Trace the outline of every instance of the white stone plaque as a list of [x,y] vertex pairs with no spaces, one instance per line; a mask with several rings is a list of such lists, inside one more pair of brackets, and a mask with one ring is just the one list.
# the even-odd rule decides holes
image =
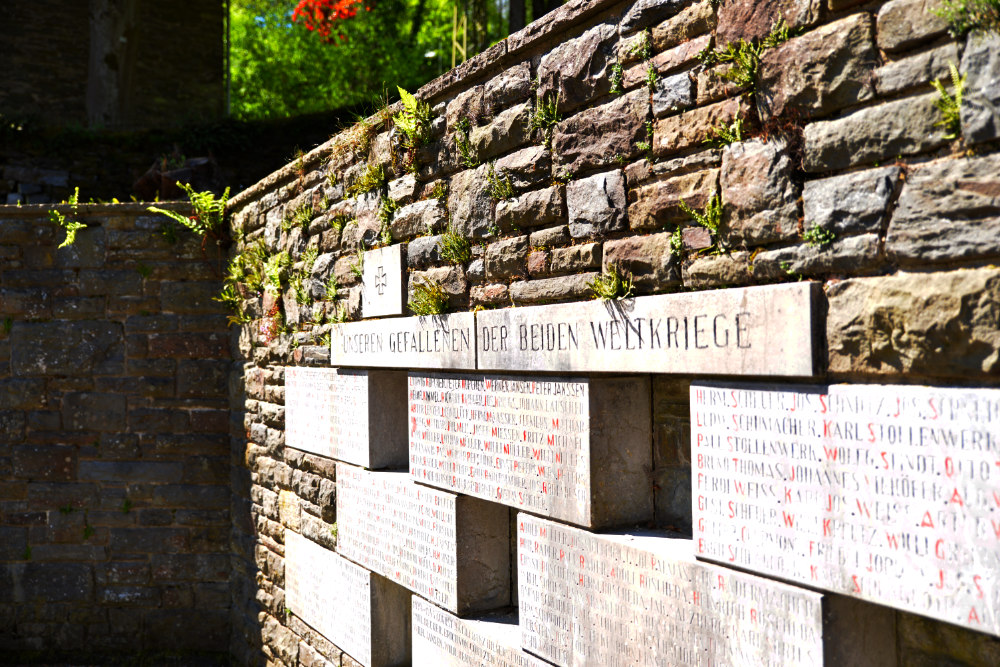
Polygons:
[[371,646],[372,642],[371,611],[371,573],[331,551],[291,531],[285,530],[285,588],[286,606],[301,619],[359,662],[367,666],[372,664]]
[[861,385],[762,387],[747,386],[691,385],[693,506],[698,555],[994,634],[1000,634],[1000,406],[1000,390]]
[[401,372],[344,370],[326,368],[286,367],[285,372],[285,406],[286,446],[370,468],[405,466],[407,454],[406,434],[399,421],[405,419],[405,377]]
[[518,517],[518,596],[523,649],[565,667],[647,665],[801,665],[810,667],[823,664],[822,619],[822,595],[694,560],[692,541],[651,535],[595,534],[521,513]]
[[479,619],[462,619],[414,595],[412,602],[413,654],[413,664],[440,667],[466,667],[473,665],[480,667],[547,667],[548,663],[541,661],[520,649],[520,633],[516,615],[501,618]]
[[458,313],[449,315],[396,318],[333,325],[331,333],[331,361],[333,366],[394,368],[407,369],[417,368],[471,370],[475,369],[475,315],[471,313]]
[[410,472],[417,481],[588,527],[632,524],[653,518],[652,489],[648,479],[652,449],[648,378],[574,378],[410,373],[408,377]]
[[619,301],[600,301],[484,311],[477,314],[477,357],[480,370],[501,370],[666,373],[739,375],[813,376],[814,372],[814,296],[818,287],[810,282],[643,297]]
[[404,311],[403,260],[402,245],[397,244],[365,252],[363,256],[362,281],[362,314],[365,318],[402,315]]
[[[398,583],[455,613],[494,609],[510,603],[509,537],[508,513],[504,508],[471,498],[458,498],[453,494],[417,484],[404,472],[373,472],[338,463],[337,476],[338,553]],[[466,547],[460,554],[459,543]]]

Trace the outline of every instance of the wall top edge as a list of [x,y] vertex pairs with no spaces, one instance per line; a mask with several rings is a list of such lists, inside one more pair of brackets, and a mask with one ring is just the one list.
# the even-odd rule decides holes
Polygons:
[[55,210],[65,214],[73,214],[77,216],[93,216],[109,214],[116,215],[143,214],[150,214],[148,207],[155,206],[169,210],[184,211],[190,209],[190,203],[184,199],[175,201],[149,202],[94,203],[72,205],[64,203],[34,204],[20,205],[0,205],[0,221],[12,219],[34,218],[47,216],[49,211]]

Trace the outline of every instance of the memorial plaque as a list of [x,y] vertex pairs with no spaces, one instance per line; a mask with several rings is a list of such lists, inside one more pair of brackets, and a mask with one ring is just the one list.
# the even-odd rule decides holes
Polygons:
[[409,378],[409,410],[410,472],[417,481],[588,527],[607,527],[647,521],[653,517],[653,490],[648,477],[652,460],[649,377],[603,378],[529,377],[410,373]]
[[480,370],[569,371],[746,375],[807,376],[814,375],[814,297],[819,287],[812,283],[800,283],[653,296],[606,302],[599,301],[484,311],[477,314],[477,357]]
[[412,632],[413,664],[440,667],[466,667],[473,665],[480,667],[548,667],[548,664],[519,649],[520,633],[516,615],[486,619],[461,619],[414,595],[412,602]]
[[693,504],[698,555],[997,635],[1000,630],[1000,478],[1000,390],[861,385],[767,387],[691,385]]
[[564,667],[595,665],[606,667],[633,665],[823,665],[822,595],[694,560],[692,540],[647,535],[595,534],[521,513],[518,517],[518,587],[522,648]]
[[400,584],[455,613],[492,610],[510,604],[510,583],[509,513],[504,507],[473,498],[460,496],[417,484],[404,472],[373,472],[339,463],[337,467],[338,553]]
[[409,633],[410,613],[410,594],[403,589],[296,533],[285,530],[285,598],[288,609],[342,650],[367,667],[385,667],[409,663],[410,645],[400,634]]
[[362,315],[366,318],[403,315],[405,306],[405,292],[403,284],[404,268],[402,245],[397,244],[365,252],[363,256],[362,279]]
[[475,316],[472,312],[447,315],[388,319],[332,325],[331,333],[331,360],[333,366],[394,368],[409,369],[419,368],[471,370],[475,368]]
[[363,371],[300,367],[286,367],[285,372],[285,402],[286,446],[370,468],[404,467],[407,460],[405,375],[400,371]]

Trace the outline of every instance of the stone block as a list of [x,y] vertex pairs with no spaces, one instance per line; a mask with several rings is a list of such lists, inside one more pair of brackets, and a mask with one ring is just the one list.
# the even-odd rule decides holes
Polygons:
[[495,164],[496,169],[510,178],[513,188],[518,191],[548,183],[552,180],[551,152],[543,146],[531,146],[498,159]]
[[518,236],[497,241],[487,246],[484,258],[486,279],[495,281],[501,279],[505,279],[514,276],[523,276],[526,271],[526,262],[528,251],[528,236]]
[[649,93],[644,89],[629,93],[601,106],[587,109],[559,123],[555,128],[553,136],[553,150],[557,172],[572,174],[614,166],[639,155],[637,143],[646,140],[646,123],[649,106]]
[[509,512],[503,506],[466,496],[459,496],[416,484],[406,472],[372,472],[344,464],[337,464],[338,553],[458,614],[496,609],[510,604]]
[[675,16],[664,21],[652,29],[652,43],[655,51],[663,51],[698,36],[711,31],[716,25],[715,9],[711,0],[701,0],[684,9]]
[[718,191],[719,169],[710,169],[663,177],[630,190],[628,212],[630,229],[639,230],[659,230],[670,224],[688,220],[689,216],[679,207],[682,201],[694,209],[701,210]]
[[492,221],[493,202],[487,188],[486,165],[473,169],[465,170],[453,176],[450,182],[448,201],[448,207],[452,225],[458,233],[468,238],[484,238],[488,236]]
[[474,316],[471,312],[448,315],[389,319],[379,321],[336,324],[331,327],[332,348],[331,365],[387,368],[428,368],[475,369]]
[[752,140],[729,145],[724,149],[720,180],[723,214],[722,228],[725,237],[738,243],[755,245],[794,238],[798,233],[799,210],[798,201],[800,190],[793,176],[796,166],[788,143],[781,138],[770,141]]
[[760,61],[758,86],[761,112],[764,120],[785,116],[793,111],[808,117],[824,116],[834,111],[873,98],[875,93],[871,75],[880,62],[873,40],[874,22],[869,14],[859,13],[826,25],[765,52]]
[[601,236],[609,232],[627,229],[625,182],[623,171],[617,170],[596,175],[567,183],[566,194],[570,236],[578,239],[596,235]]
[[40,445],[14,446],[10,450],[13,473],[17,478],[33,481],[75,481],[78,469],[78,452],[77,447],[51,444]]
[[484,105],[488,113],[494,114],[500,109],[520,102],[528,98],[531,92],[531,71],[529,62],[523,62],[507,68],[486,83],[484,87]]
[[905,265],[965,260],[1000,256],[1000,156],[992,155],[979,158],[963,158],[942,160],[925,164],[910,173],[890,222],[886,240],[887,252],[893,260]]
[[131,484],[177,484],[183,479],[184,463],[177,461],[117,461],[85,460],[79,462],[79,470],[78,477],[79,481]]
[[92,565],[84,563],[53,562],[49,563],[31,561],[24,563],[11,563],[0,569],[0,602],[17,603],[21,604],[30,603],[46,605],[63,602],[94,603],[94,586]]
[[934,125],[940,120],[940,113],[933,102],[938,98],[936,93],[893,101],[860,110],[838,119],[811,123],[804,130],[804,149],[803,168],[808,172],[823,172],[872,163],[905,155],[912,155],[930,151],[947,143],[943,129]]
[[397,371],[355,371],[321,368],[287,367],[285,371],[285,422],[286,446],[370,468],[404,467],[407,460],[405,374]]
[[458,266],[428,268],[422,271],[414,271],[409,274],[407,300],[412,303],[415,285],[427,282],[440,285],[448,299],[447,307],[457,309],[463,306],[467,295],[468,283],[463,268]]
[[512,230],[521,228],[547,225],[564,220],[566,216],[564,198],[562,187],[557,185],[551,187],[532,191],[515,198],[498,202],[495,213],[497,225],[503,230]]
[[831,285],[827,295],[829,303],[827,326],[830,372],[841,375],[852,374],[926,376],[970,379],[995,374],[1000,367],[1000,336],[997,331],[995,305],[1000,297],[1000,271],[992,268],[853,279]]
[[[57,250],[54,265],[59,268],[86,269],[95,269],[103,266],[107,255],[106,231],[101,227],[93,226],[79,231],[73,244]],[[147,245],[149,240],[147,234]]]
[[405,258],[404,249],[401,244],[393,245],[365,252],[362,267],[362,315],[366,318],[402,315],[404,311],[404,302],[403,277],[405,273]]
[[610,91],[610,54],[618,32],[615,25],[608,23],[601,23],[588,30],[578,37],[565,41],[541,58],[538,68],[538,98],[542,100],[557,96],[560,113],[567,113]]
[[213,299],[218,296],[219,288],[217,282],[185,282],[163,281],[159,285],[161,303],[164,313],[191,314],[214,313],[222,312],[223,306]]
[[704,255],[695,258],[683,267],[683,282],[685,286],[699,289],[711,287],[736,286],[749,284],[751,280],[750,253],[743,251],[738,251],[727,254],[717,255]]
[[121,374],[124,369],[124,341],[122,324],[112,322],[85,321],[68,322],[17,322],[10,331],[11,351],[11,367],[14,373],[23,376],[44,375],[88,376],[94,374]]
[[441,261],[440,252],[440,247],[441,235],[425,236],[414,239],[407,244],[407,264],[409,268],[420,269],[437,263]]
[[838,176],[807,181],[803,187],[804,230],[817,226],[831,231],[838,235],[860,233],[880,233],[890,205],[901,182],[901,168],[893,166],[867,170]]
[[621,19],[620,30],[622,34],[628,34],[669,18],[675,15],[685,6],[687,0],[638,0],[629,9]]
[[76,430],[101,431],[123,431],[126,427],[126,397],[120,394],[81,392],[72,392],[65,395],[62,402],[62,420],[64,428]]
[[686,42],[653,56],[647,63],[640,64],[626,71],[624,79],[626,87],[635,86],[647,80],[649,68],[652,67],[658,75],[668,74],[683,68],[687,69],[696,62],[699,54],[711,44],[711,35],[705,35]]
[[674,75],[658,78],[655,89],[652,95],[652,108],[654,117],[658,118],[687,109],[695,103],[695,92],[694,83],[690,74],[686,72]]
[[[28,421],[23,412],[14,412],[2,411],[0,414],[0,441],[10,444],[19,442],[23,440],[25,435],[25,428]],[[57,430],[59,426],[57,416],[55,427]],[[32,427],[37,428],[37,422],[33,422]]]
[[486,110],[484,96],[485,89],[483,85],[477,85],[459,93],[447,104],[446,113],[446,119],[448,128],[453,130],[462,119],[467,119],[476,126],[486,115]]
[[193,607],[194,601],[190,599],[183,602],[191,607],[152,609],[145,612],[143,630],[149,648],[154,651],[175,651],[179,645],[190,651],[201,651],[219,653],[227,652],[229,645],[231,623],[229,610],[202,609]]
[[507,285],[503,284],[493,284],[476,287],[473,287],[470,291],[470,306],[473,307],[481,305],[486,306],[502,305],[509,302],[509,291]]
[[875,71],[875,86],[879,95],[886,95],[925,85],[932,80],[941,79],[946,83],[950,78],[949,63],[959,61],[957,45],[952,42],[938,47],[885,64]]
[[527,103],[523,103],[501,112],[487,125],[473,129],[469,137],[473,150],[480,160],[488,160],[500,154],[507,153],[528,143],[530,138],[531,107]]
[[638,236],[606,241],[604,245],[603,262],[603,271],[607,272],[614,265],[631,275],[636,287],[646,287],[659,290],[680,283],[678,261],[671,249],[671,233],[660,233],[643,236]]
[[[547,254],[551,257],[550,271],[555,274],[577,272],[596,269],[601,267],[602,247],[597,243],[589,243],[561,248],[555,248],[549,253],[533,253],[533,255],[542,255],[544,258],[542,262],[542,270],[535,273],[543,273],[545,269],[545,263],[544,259],[548,259]],[[529,258],[529,274],[531,268]]]
[[510,286],[509,292],[512,303],[516,305],[587,298],[590,294],[589,283],[598,275],[596,272],[566,276],[513,282]]
[[945,33],[948,23],[931,11],[940,5],[934,0],[890,0],[879,9],[877,24],[878,48],[890,52],[904,50],[924,41],[928,41]]
[[443,230],[447,223],[447,208],[439,199],[428,199],[410,204],[397,210],[390,225],[393,241],[405,241],[431,233]]
[[217,485],[180,485],[158,484],[153,491],[151,502],[154,507],[179,508],[199,510],[220,510],[229,508],[229,487]]
[[[977,143],[997,139],[1000,135],[1000,36],[994,32],[986,34],[974,33],[969,35],[962,58],[961,71],[967,74],[965,95],[961,108],[962,138],[969,143]],[[950,77],[944,80],[950,91]]]
[[[652,490],[645,473],[651,466],[649,382],[646,378],[571,378],[409,374],[410,449],[410,474],[418,482],[593,528],[635,524],[653,518]],[[550,325],[538,325],[514,331],[528,349],[572,345],[571,330]],[[516,345],[500,327],[479,327],[481,346],[486,351]],[[615,466],[606,466],[607,460],[615,460]]]
[[740,100],[727,100],[709,106],[696,109],[677,115],[667,117],[658,121],[654,125],[653,149],[657,157],[664,157],[702,145],[703,141],[710,136],[709,129],[723,125],[728,126],[740,114]]
[[718,23],[716,33],[716,40],[720,47],[740,39],[750,40],[764,38],[782,17],[792,29],[815,25],[820,19],[822,0],[735,0],[718,6]]
[[790,277],[805,275],[838,274],[855,274],[867,272],[879,266],[882,262],[878,234],[863,234],[839,239],[823,246],[799,245],[759,252],[754,259],[753,272],[754,277],[776,280],[786,280]]

